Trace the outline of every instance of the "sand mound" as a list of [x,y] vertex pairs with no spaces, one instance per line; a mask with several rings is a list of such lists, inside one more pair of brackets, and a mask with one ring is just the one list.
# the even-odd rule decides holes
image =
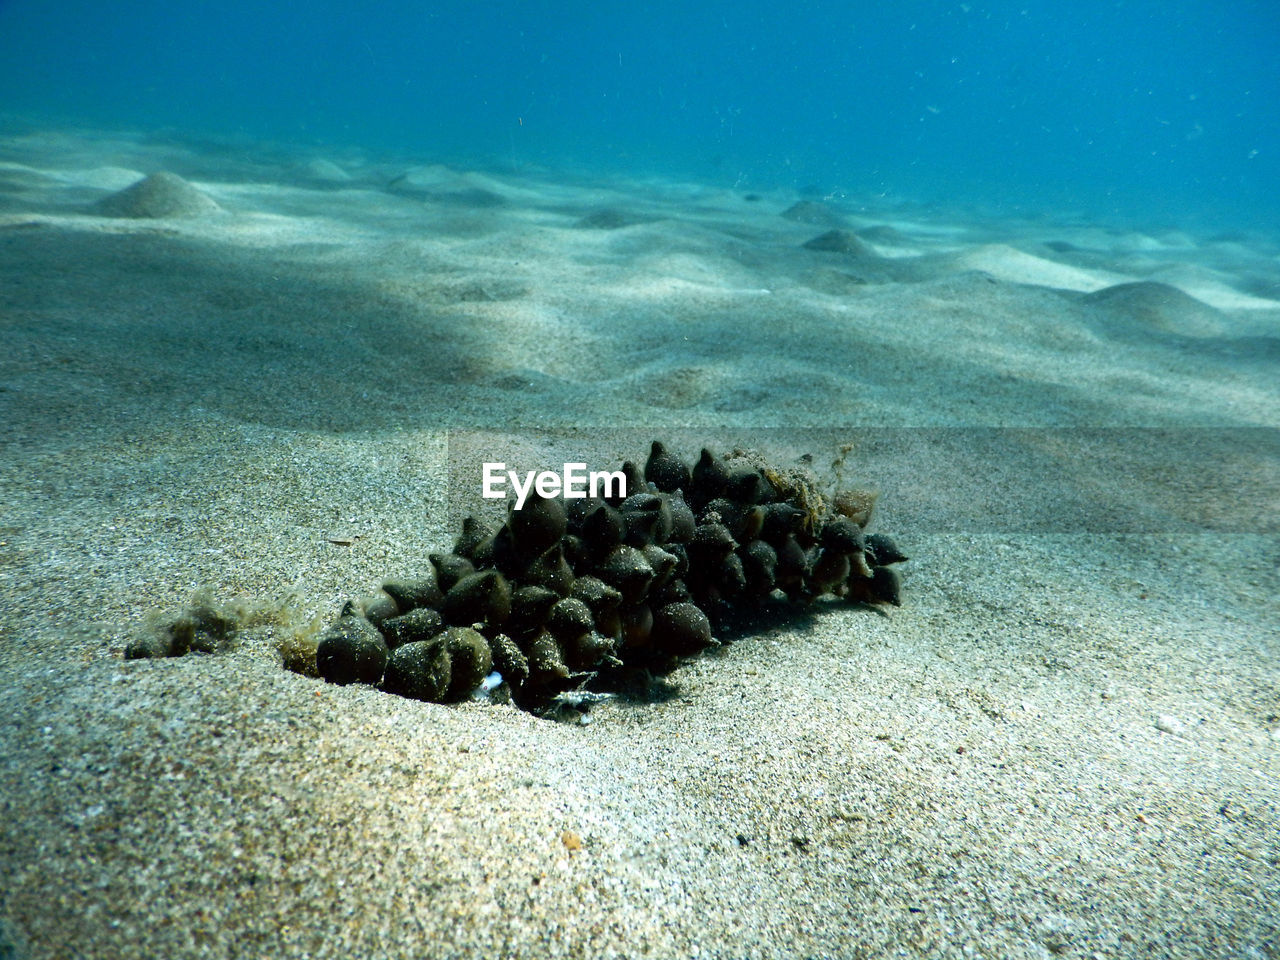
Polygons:
[[349,173],[337,164],[324,158],[315,158],[297,168],[298,175],[303,179],[320,183],[335,184],[349,183],[353,179]]
[[473,207],[496,207],[507,203],[504,187],[491,178],[474,172],[459,172],[440,164],[433,164],[413,168],[392,180],[388,186],[389,192],[414,198],[437,202],[447,202]]
[[1085,292],[1096,290],[1117,279],[1116,275],[1069,265],[1025,252],[1005,243],[988,243],[950,255],[949,271],[978,270],[987,273],[1001,281]]
[[840,213],[824,203],[814,201],[804,200],[796,203],[780,214],[784,218],[795,222],[818,226],[839,227],[846,225],[846,220]]
[[850,256],[874,256],[870,248],[851,232],[837,229],[829,231],[811,239],[803,244],[803,248],[814,251],[838,253]]
[[1084,301],[1102,310],[1111,319],[1188,337],[1208,337],[1221,335],[1227,328],[1225,318],[1219,311],[1172,286],[1160,282],[1141,281],[1113,285],[1085,296]]
[[186,218],[202,216],[222,210],[216,202],[179,176],[161,170],[98,202],[96,211],[106,216],[126,218]]

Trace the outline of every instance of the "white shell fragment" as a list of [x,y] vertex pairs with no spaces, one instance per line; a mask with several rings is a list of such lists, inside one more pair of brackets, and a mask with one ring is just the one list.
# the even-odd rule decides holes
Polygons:
[[495,671],[490,673],[484,678],[476,689],[472,693],[472,698],[477,701],[489,700],[491,693],[504,681],[502,676],[499,672]]

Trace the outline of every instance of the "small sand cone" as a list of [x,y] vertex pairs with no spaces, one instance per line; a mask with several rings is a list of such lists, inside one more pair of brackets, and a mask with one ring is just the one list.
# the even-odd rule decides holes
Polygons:
[[99,201],[95,208],[98,213],[109,217],[132,218],[190,218],[221,211],[221,207],[212,199],[177,175],[162,171],[146,177],[130,186]]

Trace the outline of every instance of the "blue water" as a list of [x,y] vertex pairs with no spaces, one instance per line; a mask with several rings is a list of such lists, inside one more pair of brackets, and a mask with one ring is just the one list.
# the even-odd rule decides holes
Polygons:
[[607,2],[381,3],[320,0],[285,11],[270,3],[137,0],[121,4],[0,0],[0,113],[23,122],[246,136],[512,168],[541,165],[580,171],[655,173],[761,190],[780,187],[924,201],[971,202],[1012,212],[1080,212],[1105,219],[1188,226],[1267,227],[1280,222],[1280,2],[1213,0],[929,3]]

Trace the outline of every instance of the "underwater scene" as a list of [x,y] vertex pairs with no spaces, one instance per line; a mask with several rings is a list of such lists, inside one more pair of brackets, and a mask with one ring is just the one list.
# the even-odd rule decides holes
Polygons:
[[1260,0],[725,3],[230,3],[0,1],[0,960],[168,958],[1280,958],[1280,7]]

